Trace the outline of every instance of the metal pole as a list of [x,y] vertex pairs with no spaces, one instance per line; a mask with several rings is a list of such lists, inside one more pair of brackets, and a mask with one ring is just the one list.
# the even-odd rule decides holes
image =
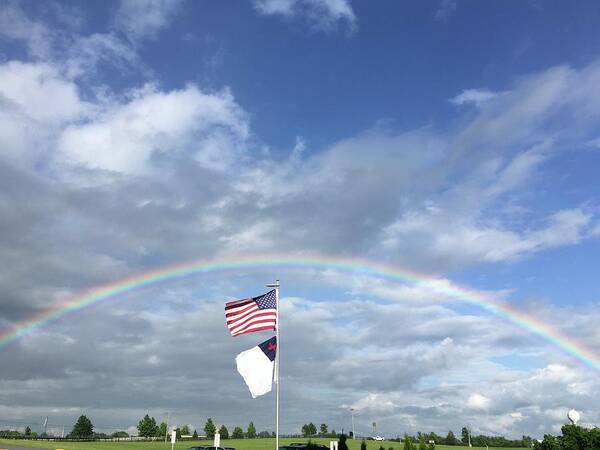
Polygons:
[[352,417],[352,426],[353,440],[357,439],[356,438],[355,434],[354,419],[354,408],[350,408],[351,413]]
[[275,361],[276,381],[276,433],[275,450],[279,450],[279,427],[280,405],[280,344],[280,323],[279,306],[280,284],[279,279],[274,283],[266,286],[275,288],[277,313],[276,332],[276,342],[277,344]]

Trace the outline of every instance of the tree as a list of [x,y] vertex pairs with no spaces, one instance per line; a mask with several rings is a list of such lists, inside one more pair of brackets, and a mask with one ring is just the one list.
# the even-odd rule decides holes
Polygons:
[[323,423],[320,426],[320,434],[323,435],[327,434],[328,430],[328,428],[327,424]]
[[535,443],[533,448],[535,449],[533,450],[559,450],[560,448],[557,438],[553,436],[549,435],[545,435],[543,441],[540,443]]
[[221,425],[219,432],[221,439],[229,439],[229,433],[227,428],[225,425]]
[[163,422],[161,422],[157,429],[155,436],[158,437],[163,437],[163,438],[167,436],[167,423]]
[[461,431],[461,441],[464,445],[468,445],[469,439],[469,432],[467,428],[465,427],[463,427]]
[[404,441],[403,450],[413,450],[413,446],[410,438],[406,432],[404,435]]
[[435,441],[431,440],[428,445],[427,450],[435,450]]
[[312,422],[308,424],[308,427],[309,435],[316,435],[317,433],[317,429],[315,425]]
[[197,440],[198,438],[198,434],[196,429],[194,429],[193,436],[192,434],[193,439]]
[[25,436],[29,437],[30,435],[31,437],[31,429],[28,425],[25,429]]
[[191,433],[190,429],[188,425],[184,425],[181,429],[181,434],[189,436]]
[[123,431],[118,431],[111,434],[111,438],[125,438],[129,437],[129,434],[127,432]]
[[72,437],[81,438],[91,438],[93,435],[93,425],[89,418],[85,415],[81,415],[73,427],[71,434]]
[[216,432],[216,427],[213,422],[212,418],[208,418],[208,419],[204,427],[204,431],[206,435],[207,438],[210,439],[214,438],[214,436]]
[[600,428],[587,429],[573,424],[565,425],[561,428],[562,436],[555,437],[548,435],[544,436],[544,440],[540,443],[534,443],[534,450],[581,450],[596,449],[600,448]]
[[302,435],[305,437],[309,436],[309,429],[308,424],[304,424],[301,429]]
[[178,426],[175,430],[176,435],[176,439],[180,439],[182,434],[181,432],[181,428],[179,427]]
[[248,426],[247,430],[246,437],[252,439],[252,438],[256,438],[256,429],[252,421],[251,421]]
[[367,450],[367,445],[365,440],[363,439],[361,443],[361,445],[360,450]]
[[450,430],[449,430],[445,440],[445,444],[448,445],[457,445],[458,443],[457,439],[453,432]]
[[348,447],[346,442],[347,438],[345,434],[341,434],[339,437],[338,442],[338,450],[348,450]]
[[238,426],[236,426],[233,431],[232,434],[232,438],[235,439],[242,439],[244,438],[244,434],[242,429]]
[[419,439],[419,445],[418,450],[427,450],[427,446],[425,440],[425,438],[422,434]]
[[152,437],[157,435],[158,429],[155,418],[149,416],[147,413],[142,420],[140,420],[137,426],[138,431],[138,435],[142,437]]

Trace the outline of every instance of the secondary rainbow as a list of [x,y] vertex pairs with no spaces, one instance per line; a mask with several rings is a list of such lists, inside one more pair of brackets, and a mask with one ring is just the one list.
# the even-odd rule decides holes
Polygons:
[[427,285],[431,290],[445,297],[475,305],[496,316],[502,318],[531,333],[540,337],[590,368],[600,371],[600,356],[588,348],[549,325],[503,302],[499,302],[484,293],[407,269],[370,260],[317,255],[294,256],[278,254],[268,254],[257,256],[239,256],[212,260],[196,261],[164,267],[134,275],[87,291],[51,306],[47,309],[19,323],[12,328],[0,334],[0,349],[12,342],[45,327],[62,318],[102,302],[107,302],[129,293],[146,288],[154,288],[162,284],[188,277],[199,275],[259,269],[327,269],[348,273],[365,275],[396,282]]

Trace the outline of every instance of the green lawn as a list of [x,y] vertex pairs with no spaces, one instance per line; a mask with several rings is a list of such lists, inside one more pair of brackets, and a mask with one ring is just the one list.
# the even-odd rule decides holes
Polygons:
[[[64,442],[0,439],[0,450],[3,444],[14,445],[53,450],[57,449],[72,450],[171,450],[171,444],[162,442]],[[221,446],[234,447],[238,450],[273,450],[275,445],[274,439],[244,439],[240,440],[230,439],[221,441]],[[387,441],[381,442],[367,441],[367,450],[378,450],[381,445],[387,450],[391,447],[395,450],[402,450],[402,443]],[[212,445],[212,441],[180,441],[175,446],[175,450],[185,450],[192,445]],[[467,447],[437,445],[435,450],[460,450],[469,449]],[[297,438],[280,439],[280,446],[294,442],[307,442],[307,439]],[[347,440],[349,450],[360,450],[360,440]],[[330,439],[313,439],[313,442],[323,444],[328,446]],[[485,447],[473,447],[472,450],[485,449]],[[516,450],[518,449],[504,448],[504,450]]]

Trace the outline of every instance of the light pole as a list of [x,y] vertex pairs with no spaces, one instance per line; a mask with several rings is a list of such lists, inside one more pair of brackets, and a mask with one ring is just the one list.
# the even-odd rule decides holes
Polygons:
[[356,438],[355,435],[354,418],[354,414],[355,410],[354,408],[350,408],[351,415],[352,419],[352,428],[353,440],[357,439]]

